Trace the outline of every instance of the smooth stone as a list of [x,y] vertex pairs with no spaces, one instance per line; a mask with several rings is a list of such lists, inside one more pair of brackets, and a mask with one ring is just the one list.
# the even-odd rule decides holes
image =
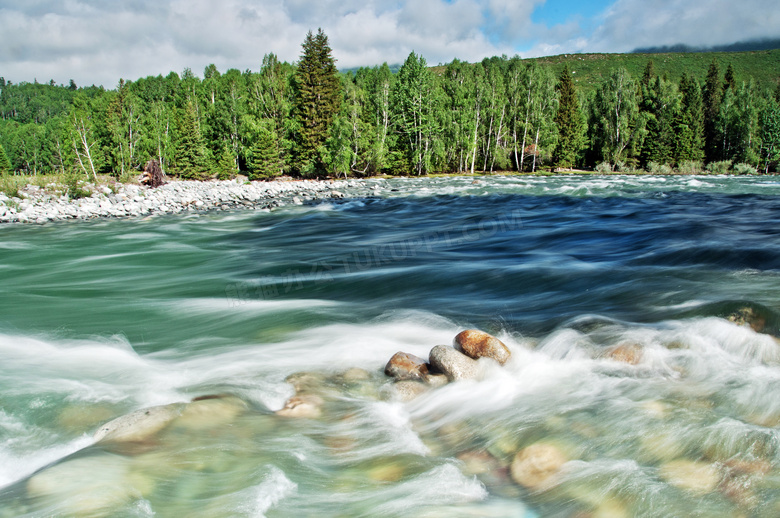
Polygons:
[[56,464],[32,476],[26,483],[27,491],[31,498],[43,500],[52,506],[56,506],[57,516],[112,516],[111,511],[140,496],[149,490],[149,483],[136,487],[136,477],[129,477],[129,464],[126,458],[114,455],[95,455],[87,457],[79,458]]
[[103,424],[95,433],[93,437],[95,441],[140,442],[144,441],[164,428],[172,421],[180,416],[186,405],[185,403],[174,403],[166,405],[157,406],[139,410],[125,415]]
[[699,461],[694,461],[686,459],[678,459],[666,463],[660,466],[659,471],[659,476],[669,484],[681,489],[689,491],[698,495],[702,495],[713,491],[719,484],[721,477],[717,468],[711,464]]
[[506,363],[510,357],[511,353],[504,343],[493,336],[480,330],[469,329],[463,331],[456,335],[453,341],[453,347],[473,359],[477,359],[485,357],[494,359],[502,365]]
[[531,445],[521,450],[515,455],[510,468],[511,477],[517,484],[533,490],[540,489],[552,482],[568,459],[559,448],[551,444],[540,442]]
[[642,350],[641,346],[631,343],[622,343],[615,347],[610,349],[605,353],[605,357],[620,362],[632,365],[636,365],[642,360]]
[[434,388],[437,388],[445,385],[450,382],[445,374],[429,374],[425,376],[424,381],[426,384]]
[[322,410],[323,399],[318,396],[311,394],[294,396],[287,401],[282,409],[276,411],[276,415],[285,417],[304,418],[316,418],[321,416]]
[[293,386],[297,394],[301,394],[320,391],[327,382],[327,378],[324,374],[316,372],[298,372],[290,375],[285,378],[285,381]]
[[384,369],[385,374],[398,380],[409,380],[424,379],[428,372],[428,367],[425,360],[417,356],[403,352],[397,352],[390,359]]
[[218,395],[214,396],[204,396],[196,398],[189,404],[184,409],[176,421],[175,426],[193,429],[205,429],[217,426],[228,424],[234,421],[236,417],[247,410],[248,406],[243,400],[234,396],[229,396]]
[[465,451],[457,455],[457,459],[463,463],[462,472],[466,475],[479,475],[492,472],[498,470],[501,466],[497,459],[488,452],[484,450],[473,450],[469,451]]
[[429,360],[432,370],[445,374],[449,381],[463,380],[468,379],[475,379],[479,376],[480,370],[477,361],[471,358],[449,346],[441,345],[436,345],[430,352]]
[[402,380],[391,384],[387,392],[390,399],[403,401],[405,402],[411,400],[430,389],[429,387],[419,381],[407,380]]
[[353,367],[348,369],[341,374],[341,380],[348,383],[363,381],[370,379],[371,375],[367,370],[357,367]]

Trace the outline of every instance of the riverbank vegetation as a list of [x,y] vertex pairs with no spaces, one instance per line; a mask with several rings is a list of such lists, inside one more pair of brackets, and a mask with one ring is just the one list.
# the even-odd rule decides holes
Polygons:
[[[776,171],[780,150],[780,87],[776,76],[779,51],[715,54],[630,55],[630,59],[608,59],[607,55],[583,55],[525,60],[515,57],[493,57],[474,64],[458,61],[430,68],[423,57],[413,52],[395,74],[387,64],[339,74],[325,33],[307,34],[300,60],[294,64],[279,61],[275,54],[265,54],[259,71],[220,70],[210,64],[199,78],[190,70],[131,81],[121,80],[115,89],[34,83],[11,84],[0,77],[0,171],[5,175],[79,174],[94,180],[100,175],[110,175],[122,182],[134,178],[149,159],[156,159],[168,175],[184,178],[229,178],[242,173],[249,178],[396,175],[495,172],[547,172],[575,168],[600,172],[703,173],[748,173]],[[764,70],[758,80],[748,74],[754,70]],[[6,178],[2,182],[12,187],[17,183]],[[638,74],[639,58],[646,64]]]

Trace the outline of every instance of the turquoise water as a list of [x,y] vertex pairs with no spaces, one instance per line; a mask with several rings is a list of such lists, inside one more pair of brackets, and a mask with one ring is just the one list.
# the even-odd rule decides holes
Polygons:
[[[780,312],[780,181],[775,177],[590,177],[562,176],[378,180],[382,196],[284,208],[266,214],[249,211],[0,228],[0,516],[776,516],[780,511],[780,372]],[[433,345],[450,343],[459,330],[473,327],[496,334],[514,354],[505,368],[487,365],[482,380],[452,383],[404,402],[394,398],[382,368],[399,349],[425,358]],[[226,397],[197,402],[143,440],[94,442],[93,435],[103,423],[136,410],[216,394]],[[510,470],[517,451],[538,443],[555,445],[568,461],[544,486],[527,487],[511,479]],[[291,418],[275,414],[296,391],[285,377],[306,372],[306,388],[324,401],[318,418]]]

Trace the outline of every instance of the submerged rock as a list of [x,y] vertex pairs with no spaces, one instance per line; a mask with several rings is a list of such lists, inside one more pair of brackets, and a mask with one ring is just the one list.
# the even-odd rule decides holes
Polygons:
[[504,343],[488,333],[479,330],[469,329],[461,332],[453,339],[453,347],[473,359],[477,359],[485,357],[494,359],[502,365],[506,363],[510,357],[511,353]]
[[628,342],[625,342],[607,350],[604,356],[610,359],[620,362],[632,365],[636,365],[641,361],[643,353],[640,345]]
[[403,352],[397,352],[388,362],[384,369],[385,374],[398,380],[411,380],[424,379],[429,371],[426,361],[421,358],[411,354]]
[[322,412],[322,406],[324,402],[322,398],[313,394],[306,394],[304,395],[294,396],[287,401],[282,409],[275,411],[277,415],[286,417],[303,418],[316,418],[321,416]]
[[430,387],[418,381],[412,380],[402,380],[390,384],[383,392],[387,397],[389,399],[403,401],[409,401],[430,389]]
[[65,461],[50,467],[32,476],[25,485],[29,496],[50,505],[47,515],[68,516],[115,516],[116,508],[136,498],[141,497],[151,492],[154,486],[151,481],[138,475],[132,475],[129,470],[129,462],[125,457],[113,455],[94,455]]
[[239,415],[248,409],[248,405],[238,397],[227,395],[212,395],[198,397],[185,407],[176,421],[175,426],[191,429],[204,429],[231,423]]
[[553,480],[560,471],[562,467],[568,460],[564,454],[559,448],[552,444],[539,442],[531,445],[519,451],[514,458],[510,468],[511,477],[518,484],[532,490],[541,489]]
[[450,381],[469,379],[474,379],[478,377],[480,370],[477,361],[454,349],[454,348],[443,345],[437,345],[431,350],[429,359],[431,367],[436,371],[445,374]]
[[714,490],[719,484],[721,477],[719,471],[714,465],[704,462],[685,459],[678,459],[666,463],[660,466],[659,471],[659,476],[669,484],[684,490],[700,495],[708,493]]
[[97,441],[134,442],[142,442],[147,440],[167,426],[175,419],[180,416],[187,403],[174,403],[166,405],[157,406],[139,410],[125,415],[103,424],[92,437]]

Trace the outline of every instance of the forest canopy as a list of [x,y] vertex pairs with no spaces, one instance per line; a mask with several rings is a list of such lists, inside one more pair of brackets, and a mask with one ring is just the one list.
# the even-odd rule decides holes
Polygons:
[[0,171],[19,174],[80,173],[92,178],[105,173],[127,180],[152,159],[157,160],[167,174],[188,178],[229,178],[242,173],[255,180],[280,176],[418,175],[441,172],[466,173],[571,168],[630,171],[640,168],[661,174],[674,168],[687,172],[775,171],[780,153],[780,86],[775,77],[760,82],[740,70],[739,54],[729,54],[729,63],[713,58],[704,70],[686,68],[675,78],[673,56],[632,56],[646,61],[641,73],[604,59],[600,69],[587,75],[559,59],[525,60],[506,56],[487,58],[478,63],[453,62],[433,67],[413,51],[396,73],[386,64],[339,73],[326,34],[321,30],[306,35],[298,63],[280,62],[273,53],[264,55],[259,71],[220,70],[212,63],[199,78],[192,70],[120,82],[115,89],[34,83],[11,84],[0,77]]

